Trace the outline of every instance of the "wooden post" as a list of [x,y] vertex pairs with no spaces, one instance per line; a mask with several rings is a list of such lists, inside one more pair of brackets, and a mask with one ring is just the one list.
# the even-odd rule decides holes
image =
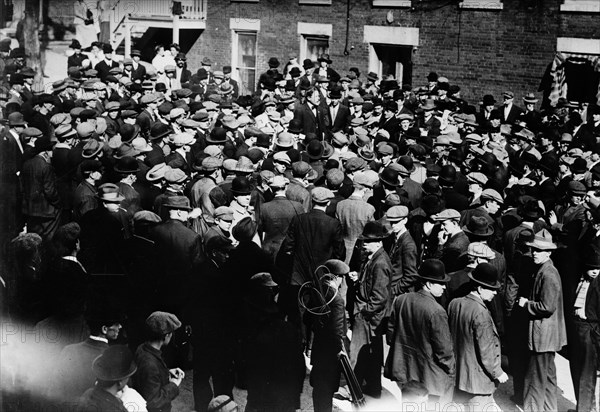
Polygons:
[[125,41],[125,56],[129,58],[131,51],[131,22],[128,15],[127,17],[126,15],[124,23]]
[[173,28],[172,43],[179,43],[179,30],[180,32],[179,25],[179,19],[180,21],[179,15],[173,14]]
[[36,74],[34,82],[34,89],[37,90],[43,88],[43,68],[42,59],[38,34],[39,17],[38,14],[40,2],[39,1],[33,0],[26,0],[25,5],[25,14],[23,28],[24,44],[19,46],[24,47],[26,56],[26,65],[35,70]]

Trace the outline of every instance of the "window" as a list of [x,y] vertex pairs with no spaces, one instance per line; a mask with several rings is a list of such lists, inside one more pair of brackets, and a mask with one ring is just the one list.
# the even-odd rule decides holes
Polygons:
[[499,0],[464,0],[460,3],[460,7],[464,9],[469,9],[490,10],[499,10],[503,9],[503,3]]
[[257,54],[256,50],[257,42],[257,32],[243,32],[239,31],[236,32],[237,44],[237,55],[235,61],[236,62],[235,66],[237,69],[241,84],[241,88],[247,92],[245,93],[254,93],[256,84],[256,72]]
[[394,8],[407,7],[411,7],[411,0],[373,0],[373,7],[387,7]]
[[304,56],[306,56],[303,60],[307,58],[312,60],[315,62],[317,61],[318,57],[324,54],[329,54],[329,37],[320,37],[306,36],[305,41],[306,47],[304,51]]
[[298,33],[300,36],[300,48],[299,61],[306,59],[310,59],[316,62],[318,57],[323,54],[329,54],[329,44],[332,34],[332,24],[322,24],[298,22]]
[[600,2],[597,0],[564,0],[560,7],[560,11],[571,12],[596,12],[596,13],[600,12]]

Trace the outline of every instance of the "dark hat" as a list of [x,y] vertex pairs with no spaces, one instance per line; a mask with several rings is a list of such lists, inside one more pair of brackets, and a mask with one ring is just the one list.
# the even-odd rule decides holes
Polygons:
[[537,200],[528,200],[522,205],[518,208],[517,212],[524,220],[529,221],[535,221],[544,215],[543,211],[539,206]]
[[453,185],[456,183],[457,177],[457,173],[455,167],[451,165],[445,165],[440,169],[438,180],[443,184],[449,185]]
[[100,161],[92,159],[87,159],[82,162],[80,168],[82,173],[83,172],[93,172],[98,171],[98,172],[102,171],[102,164]]
[[337,85],[333,85],[330,89],[329,96],[331,99],[340,99],[342,96],[342,91],[341,86]]
[[10,75],[10,79],[9,81],[10,85],[15,85],[15,84],[19,85],[23,85],[24,83],[24,76],[20,73],[14,73]]
[[492,95],[488,94],[486,95],[484,95],[482,103],[483,106],[488,106],[493,105],[497,102],[496,101]]
[[468,273],[468,277],[476,284],[485,288],[495,290],[500,288],[500,283],[498,280],[498,272],[496,268],[492,265],[488,263],[481,263],[470,273]]
[[314,67],[314,62],[310,59],[304,59],[303,62],[303,67],[305,70],[310,69]]
[[23,114],[19,112],[14,112],[8,115],[8,123],[10,127],[15,126],[25,126],[26,124]]
[[318,59],[319,62],[323,62],[323,61],[327,63],[327,64],[331,64],[332,62],[332,61],[329,56],[329,54],[322,54]]
[[117,161],[114,167],[114,170],[119,173],[126,174],[131,174],[139,172],[139,167],[138,163],[136,159],[130,156],[126,156],[117,160]]
[[408,139],[417,140],[421,137],[420,129],[417,127],[411,127],[413,128],[409,128],[405,133],[404,131],[404,137]]
[[92,370],[97,379],[104,381],[121,381],[131,376],[136,372],[137,368],[135,363],[133,354],[129,348],[125,345],[114,345],[109,347],[99,356],[95,358],[92,364]]
[[187,210],[192,210],[190,204],[190,200],[185,196],[169,196],[163,203],[163,207],[170,209]]
[[298,119],[292,119],[289,124],[288,127],[288,132],[296,134],[304,132],[303,131],[302,122]]
[[82,47],[80,43],[77,39],[73,39],[69,47],[69,48],[76,49],[81,49]]
[[233,179],[231,186],[231,193],[235,195],[248,195],[252,193],[253,188],[248,178],[244,176],[238,176]]
[[301,73],[299,68],[297,67],[292,67],[289,72],[290,76],[293,78],[299,77]]
[[279,67],[280,63],[278,59],[276,57],[272,57],[268,60],[268,64],[270,68],[275,68]]
[[209,136],[206,137],[206,141],[209,143],[218,144],[222,144],[226,143],[227,140],[226,129],[222,127],[215,127],[211,132]]
[[56,143],[55,141],[51,141],[49,137],[40,137],[42,138],[38,138],[35,142],[35,150],[38,154],[39,153],[46,151],[51,151]]
[[386,167],[380,172],[379,177],[382,183],[386,184],[386,185],[395,187],[399,186],[399,176],[398,172],[389,167]]
[[111,45],[109,44],[104,44],[102,48],[104,53],[106,54],[108,53],[112,53],[113,51],[113,49]]
[[589,269],[600,269],[600,251],[597,245],[592,244],[588,254],[584,261],[585,266]]
[[379,78],[377,74],[373,72],[369,72],[367,75],[367,79],[371,81],[377,81]]
[[172,130],[170,126],[161,122],[156,122],[151,126],[150,130],[150,134],[149,138],[151,141],[160,139],[172,133]]
[[421,280],[437,283],[447,283],[451,278],[446,274],[445,267],[443,262],[437,259],[426,259],[421,265],[418,270],[418,275]]
[[365,224],[362,234],[359,237],[359,239],[366,243],[372,242],[381,241],[389,237],[390,233],[384,225],[378,221],[370,221]]
[[307,152],[309,158],[313,160],[317,160],[321,159],[322,156],[324,151],[324,148],[320,141],[316,139],[312,139],[309,143],[306,148],[306,154]]
[[234,248],[231,239],[220,236],[213,236],[207,240],[205,248],[207,252],[211,252],[217,250],[228,251]]
[[581,174],[586,172],[588,168],[587,167],[587,163],[585,159],[581,158],[576,158],[570,167],[571,172],[575,174]]
[[482,216],[473,215],[467,225],[463,226],[462,229],[465,233],[473,235],[480,237],[487,237],[491,236],[494,232],[494,228],[491,226],[486,218]]
[[587,191],[585,185],[582,183],[578,181],[573,180],[568,183],[568,192],[571,196],[575,195],[576,196],[586,195]]
[[323,264],[327,269],[330,274],[340,277],[344,276],[350,272],[350,268],[344,261],[337,259],[329,259]]
[[222,67],[222,71],[224,74],[228,74],[232,72],[232,67],[230,65],[226,65]]
[[430,81],[438,81],[439,76],[438,75],[436,72],[430,72],[427,77],[427,80]]
[[130,56],[139,56],[137,57],[141,56],[141,54],[140,50],[136,49],[132,49],[130,53]]
[[408,173],[413,173],[416,169],[415,165],[414,167],[414,162],[412,158],[410,156],[404,155],[405,156],[400,156],[397,161],[397,163],[401,165],[406,169]]
[[173,314],[159,311],[155,311],[146,319],[145,323],[149,330],[156,334],[165,335],[171,333],[180,328],[182,324],[177,317]]

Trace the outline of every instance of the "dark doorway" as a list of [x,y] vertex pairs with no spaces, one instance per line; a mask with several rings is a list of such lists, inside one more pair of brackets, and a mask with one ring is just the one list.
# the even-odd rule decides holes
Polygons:
[[390,75],[399,80],[404,84],[412,84],[412,46],[401,46],[391,45],[375,44],[373,45],[380,63],[382,77]]

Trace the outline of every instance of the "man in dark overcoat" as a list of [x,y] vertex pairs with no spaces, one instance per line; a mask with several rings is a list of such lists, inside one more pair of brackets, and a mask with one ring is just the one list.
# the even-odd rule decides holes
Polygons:
[[390,281],[392,277],[392,264],[387,253],[383,247],[383,242],[389,235],[384,225],[380,222],[370,221],[365,226],[362,234],[359,238],[363,245],[363,250],[367,258],[362,264],[354,285],[354,305],[353,334],[350,349],[350,360],[359,383],[365,382],[364,392],[376,398],[381,397],[381,371],[383,356],[383,336],[388,313],[390,292]]
[[412,381],[423,382],[429,393],[429,402],[439,402],[443,405],[451,401],[455,370],[455,359],[446,311],[437,301],[442,294],[449,279],[442,262],[436,259],[427,259],[419,268],[420,287],[418,291],[400,295],[395,300],[388,324],[387,339],[390,349],[385,365],[384,376],[394,381],[400,386]]
[[474,411],[484,409],[490,405],[494,404],[493,394],[496,389],[496,382],[505,383],[508,379],[508,375],[501,369],[501,357],[500,338],[486,304],[492,300],[500,286],[496,269],[488,263],[481,263],[469,274],[471,291],[467,296],[455,299],[451,302],[448,310],[450,326],[456,353],[456,374],[455,401],[465,404],[468,410]]
[[391,295],[390,299],[390,305],[393,301],[393,297],[397,296],[403,293],[414,291],[415,284],[418,282],[417,267],[417,262],[418,258],[416,245],[406,227],[408,219],[408,208],[405,206],[394,206],[386,211],[386,219],[391,224],[394,238],[389,254],[392,265]]

